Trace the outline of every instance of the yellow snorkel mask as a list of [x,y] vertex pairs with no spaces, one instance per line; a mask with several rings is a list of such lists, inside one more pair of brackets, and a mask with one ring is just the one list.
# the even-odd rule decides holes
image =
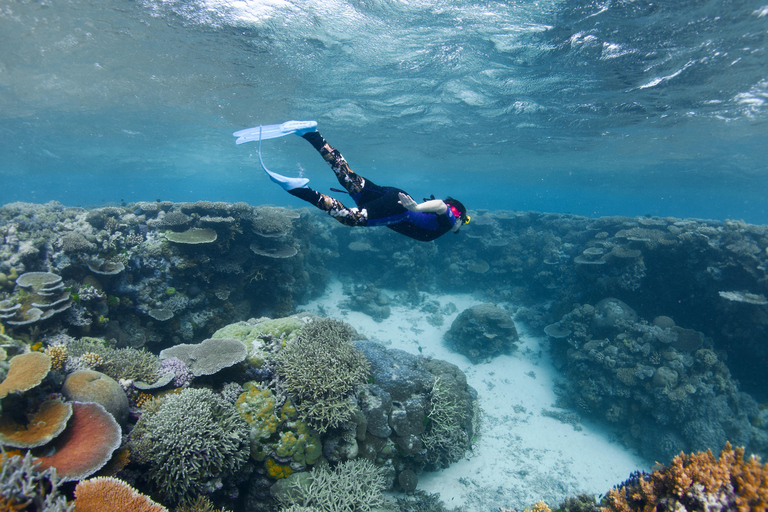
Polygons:
[[462,223],[462,225],[465,225],[470,223],[471,217],[467,214],[465,218]]

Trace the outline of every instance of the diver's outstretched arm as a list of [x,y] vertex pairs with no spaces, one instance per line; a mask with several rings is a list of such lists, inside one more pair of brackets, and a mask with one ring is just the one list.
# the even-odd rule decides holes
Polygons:
[[404,193],[400,192],[398,196],[399,198],[399,203],[405,208],[411,211],[426,213],[447,214],[448,208],[445,202],[439,199],[428,200],[418,205],[415,200],[410,196]]

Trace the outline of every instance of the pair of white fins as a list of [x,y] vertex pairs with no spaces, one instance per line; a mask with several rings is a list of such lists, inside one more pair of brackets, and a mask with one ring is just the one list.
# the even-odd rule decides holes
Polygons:
[[267,169],[262,159],[261,148],[261,141],[293,134],[301,136],[306,133],[316,131],[317,121],[297,121],[293,120],[279,124],[253,127],[234,132],[233,134],[236,138],[236,144],[241,144],[254,141],[259,141],[258,152],[259,160],[262,167],[272,181],[278,184],[287,191],[305,187],[310,179],[302,178],[290,178],[276,173]]

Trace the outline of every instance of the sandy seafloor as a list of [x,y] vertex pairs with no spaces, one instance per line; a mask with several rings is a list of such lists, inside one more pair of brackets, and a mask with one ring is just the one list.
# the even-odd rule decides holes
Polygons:
[[582,419],[579,430],[554,418],[542,415],[542,410],[569,412],[555,407],[556,396],[554,390],[558,375],[545,348],[546,341],[528,333],[524,325],[516,321],[520,339],[517,350],[510,355],[499,356],[487,363],[474,365],[465,357],[445,347],[441,339],[460,311],[482,302],[469,295],[427,295],[426,299],[440,302],[442,310],[452,302],[456,307],[456,312],[445,316],[443,326],[436,327],[428,323],[426,314],[408,306],[391,304],[391,316],[382,322],[376,322],[370,316],[344,308],[341,304],[348,297],[343,294],[341,282],[332,282],[322,297],[302,305],[297,309],[348,322],[361,334],[388,347],[418,353],[451,362],[464,371],[470,384],[477,390],[482,411],[480,429],[472,451],[467,453],[464,459],[439,472],[429,472],[420,474],[418,488],[430,493],[437,493],[449,508],[461,507],[468,512],[498,511],[501,506],[520,510],[543,498],[553,509],[565,497],[581,493],[602,494],[623,481],[636,469],[648,469],[650,463],[612,439],[606,429]]

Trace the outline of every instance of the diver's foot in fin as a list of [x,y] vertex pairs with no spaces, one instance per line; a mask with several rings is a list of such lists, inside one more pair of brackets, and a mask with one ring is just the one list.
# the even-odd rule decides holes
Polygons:
[[292,178],[284,176],[268,170],[264,168],[265,171],[268,175],[272,181],[280,185],[284,190],[289,191],[294,189],[305,188],[310,180],[305,178]]
[[300,121],[292,120],[280,124],[260,126],[244,129],[233,133],[234,137],[238,137],[235,144],[241,144],[253,141],[265,140],[284,136],[292,134],[302,135],[309,132],[316,131],[317,121]]

